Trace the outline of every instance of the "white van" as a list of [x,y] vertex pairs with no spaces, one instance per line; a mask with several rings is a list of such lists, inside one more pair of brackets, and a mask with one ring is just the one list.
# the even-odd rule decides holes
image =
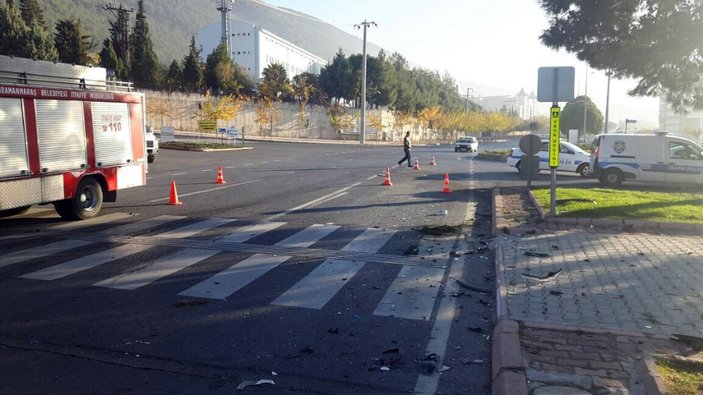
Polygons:
[[702,148],[692,141],[685,138],[662,133],[648,135],[642,134],[598,134],[593,141],[590,159],[591,176],[599,179],[602,184],[609,187],[619,186],[623,181],[628,180],[655,183],[674,183],[703,184],[703,159]]

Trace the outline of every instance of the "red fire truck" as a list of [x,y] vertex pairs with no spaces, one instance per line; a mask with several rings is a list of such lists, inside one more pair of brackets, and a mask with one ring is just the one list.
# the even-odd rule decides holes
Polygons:
[[115,202],[118,190],[144,185],[146,181],[147,157],[145,142],[145,101],[142,93],[134,92],[130,83],[110,81],[104,68],[80,66],[4,56],[0,56],[0,216],[16,215],[25,211],[32,205],[52,203],[61,217],[68,219],[85,219],[97,216],[104,201]]

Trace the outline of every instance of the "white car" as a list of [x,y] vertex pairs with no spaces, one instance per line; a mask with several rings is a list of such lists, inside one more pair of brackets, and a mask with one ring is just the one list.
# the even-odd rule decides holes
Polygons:
[[[556,171],[573,172],[585,177],[589,176],[589,162],[590,158],[589,154],[574,144],[564,141],[560,141],[559,154],[559,165]],[[539,158],[540,170],[549,170],[549,141],[543,139],[541,149],[537,155]],[[519,172],[521,159],[524,154],[519,148],[512,148],[507,159],[507,164],[512,167],[515,167]]]
[[148,163],[153,163],[159,150],[159,144],[158,140],[154,134],[153,128],[147,125],[146,130],[146,137],[147,157]]
[[473,152],[477,152],[478,148],[478,141],[475,137],[469,136],[465,136],[459,138],[456,142],[454,148],[455,152],[462,151]]

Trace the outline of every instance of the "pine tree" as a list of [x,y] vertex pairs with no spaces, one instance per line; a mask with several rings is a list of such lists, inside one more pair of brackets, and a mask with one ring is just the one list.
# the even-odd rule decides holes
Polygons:
[[103,48],[100,54],[100,66],[105,68],[109,70],[113,70],[116,78],[120,80],[125,80],[128,78],[126,69],[122,61],[117,54],[112,44],[111,40],[106,38],[103,43]]
[[39,5],[37,0],[20,0],[20,5],[19,5],[22,18],[29,27],[35,24],[45,26],[45,21],[43,15],[43,11]]
[[143,0],[139,0],[134,29],[131,38],[132,49],[131,66],[131,77],[134,82],[141,85],[152,86],[157,82],[158,71],[159,67],[158,59],[153,48],[153,44],[150,37],[148,24],[146,18]]
[[94,43],[90,35],[85,34],[79,20],[68,19],[66,20],[59,20],[56,24],[56,32],[54,35],[55,45],[59,54],[59,60],[62,62],[83,65],[89,65],[89,51],[94,47]]
[[[14,55],[35,59],[55,61],[58,60],[58,53],[55,47],[53,38],[45,24],[42,11],[36,0],[20,0],[20,12],[21,18],[24,22],[24,28],[21,29],[22,32],[16,45],[24,49],[18,49]],[[13,4],[8,4],[8,7],[12,8]]]
[[26,48],[21,45],[21,39],[25,36],[28,29],[20,14],[11,1],[0,3],[0,54],[14,56],[27,57]]
[[200,51],[197,49],[194,36],[192,36],[188,54],[183,61],[183,87],[185,90],[190,92],[198,90],[202,88],[203,80],[203,71],[200,62]]
[[182,82],[183,74],[180,66],[176,60],[174,59],[170,65],[168,71],[165,82],[166,87],[171,91],[179,90],[182,86]]

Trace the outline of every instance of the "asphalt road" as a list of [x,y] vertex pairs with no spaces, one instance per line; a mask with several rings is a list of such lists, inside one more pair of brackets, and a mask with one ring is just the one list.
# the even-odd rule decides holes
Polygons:
[[[493,292],[479,293],[460,284],[492,291],[494,282],[490,236],[491,188],[525,184],[505,163],[477,160],[476,154],[454,153],[451,146],[421,146],[412,151],[422,170],[396,166],[403,153],[398,147],[252,142],[250,150],[202,153],[164,150],[150,167],[147,186],[119,192],[117,203],[106,203],[99,219],[66,224],[47,208],[35,208],[21,217],[0,219],[0,393],[229,393],[246,380],[273,380],[246,389],[254,393],[386,394],[395,393],[482,393],[490,393],[490,337],[494,318]],[[434,236],[420,230],[442,226],[456,227],[460,232]],[[175,181],[182,206],[167,205],[171,180]],[[573,175],[562,175],[560,184],[593,183]],[[517,145],[517,141],[482,145],[479,149],[493,149]],[[218,166],[222,166],[225,184],[215,184]],[[390,166],[392,186],[380,186]],[[441,193],[448,174],[452,193]],[[536,184],[550,182],[546,172]],[[433,156],[438,165],[428,165]]]

